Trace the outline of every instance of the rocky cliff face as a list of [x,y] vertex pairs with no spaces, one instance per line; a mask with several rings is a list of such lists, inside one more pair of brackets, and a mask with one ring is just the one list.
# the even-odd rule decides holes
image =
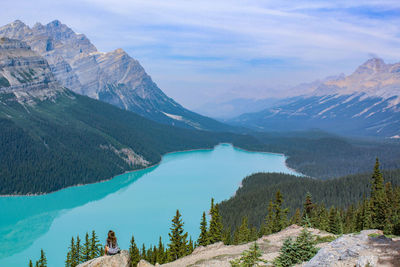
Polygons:
[[54,77],[46,60],[31,50],[27,44],[18,40],[11,39],[2,37],[4,38],[0,38],[0,92],[3,96],[7,95],[10,97],[6,97],[6,101],[16,100],[21,103],[34,104],[37,99],[41,100],[54,99],[59,93],[63,92],[63,89]]
[[31,28],[18,20],[0,28],[0,36],[22,40],[28,44],[33,50],[44,57],[48,62],[52,71],[63,86],[73,91],[117,106],[123,109],[129,110],[159,122],[184,127],[211,130],[228,130],[227,126],[189,111],[164,94],[145,71],[138,61],[129,56],[123,49],[117,49],[107,53],[99,52],[85,35],[76,33],[71,29],[57,20],[44,25],[37,23]]

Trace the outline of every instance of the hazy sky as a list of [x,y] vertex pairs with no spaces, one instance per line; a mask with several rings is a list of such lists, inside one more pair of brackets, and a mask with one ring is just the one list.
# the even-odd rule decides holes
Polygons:
[[400,1],[377,0],[373,1],[295,1],[197,0],[67,0],[1,0],[0,25],[19,19],[31,26],[36,22],[47,23],[57,18],[79,33],[83,33],[102,51],[109,51],[122,47],[133,57],[138,59],[162,90],[187,107],[195,107],[205,102],[240,97],[255,97],[278,96],[286,92],[289,86],[344,72],[348,74],[371,56],[380,56],[387,62],[400,61]]

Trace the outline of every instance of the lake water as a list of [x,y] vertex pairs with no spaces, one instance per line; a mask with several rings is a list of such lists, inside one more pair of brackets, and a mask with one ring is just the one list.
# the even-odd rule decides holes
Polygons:
[[208,211],[212,196],[219,202],[232,196],[239,186],[242,179],[246,176],[256,172],[274,172],[295,173],[286,167],[284,155],[266,153],[250,152],[235,148],[227,144],[217,145],[213,150],[202,150],[172,153],[164,156],[160,164],[150,168],[121,175],[105,182],[69,188],[53,193],[39,196],[0,197],[0,236],[1,240],[0,267],[27,266],[29,259],[36,260],[40,257],[40,248],[44,249],[50,267],[64,267],[65,256],[72,236],[80,235],[82,239],[86,233],[95,230],[103,243],[109,229],[113,229],[116,233],[121,248],[127,250],[132,233],[134,234],[136,242],[140,248],[142,243],[148,244],[158,244],[159,235],[163,237],[164,244],[168,242],[168,234],[171,221],[177,209],[182,213],[185,229],[194,240],[198,238],[200,220],[203,211]]

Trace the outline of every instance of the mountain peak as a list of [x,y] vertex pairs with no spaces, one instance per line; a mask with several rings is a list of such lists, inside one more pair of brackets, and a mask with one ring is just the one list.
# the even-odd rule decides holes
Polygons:
[[20,20],[16,20],[10,24],[13,26],[16,27],[26,27],[27,25]]
[[57,20],[54,20],[47,24],[47,25],[56,27],[60,27],[62,24],[59,20],[55,19]]
[[355,72],[355,73],[362,74],[364,73],[369,74],[380,72],[381,72],[387,69],[387,66],[383,60],[383,59],[375,57],[370,59],[369,59],[364,63],[357,68]]

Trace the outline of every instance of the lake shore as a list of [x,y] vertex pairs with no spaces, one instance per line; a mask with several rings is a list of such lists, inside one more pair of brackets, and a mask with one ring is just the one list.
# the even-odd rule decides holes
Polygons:
[[230,145],[235,148],[247,152],[265,153],[266,154],[279,155],[285,157],[285,166],[290,170],[303,176],[305,175],[292,168],[288,165],[286,161],[289,157],[282,153],[271,152],[261,151],[254,151],[233,145],[235,144],[222,142],[217,144],[210,148],[201,148],[182,150],[169,152],[162,155],[159,161],[151,165],[142,168],[131,170],[126,171],[122,173],[117,174],[109,178],[103,179],[92,183],[78,184],[69,186],[50,192],[43,193],[17,194],[12,194],[0,195],[0,198],[5,197],[32,197],[46,195],[55,193],[65,189],[82,186],[106,182],[111,180],[118,176],[126,174],[144,170],[156,167],[161,164],[162,161],[165,156],[170,154],[200,151],[211,151],[218,146],[223,145]]

